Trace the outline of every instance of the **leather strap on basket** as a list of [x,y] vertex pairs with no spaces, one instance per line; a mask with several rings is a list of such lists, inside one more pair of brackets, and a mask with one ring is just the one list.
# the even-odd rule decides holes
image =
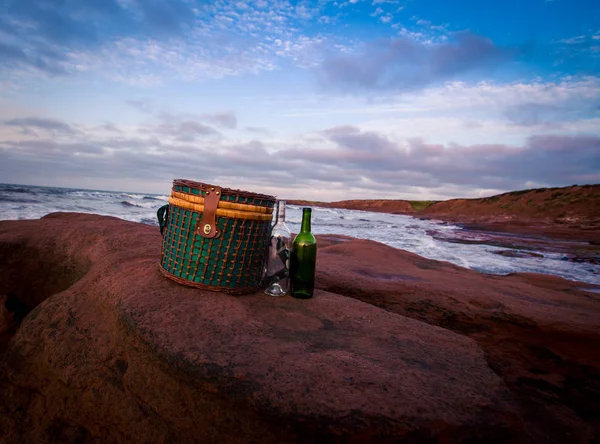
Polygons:
[[206,190],[204,198],[204,211],[195,231],[199,235],[206,238],[214,238],[219,237],[221,233],[216,226],[216,212],[221,196],[221,187],[212,186]]

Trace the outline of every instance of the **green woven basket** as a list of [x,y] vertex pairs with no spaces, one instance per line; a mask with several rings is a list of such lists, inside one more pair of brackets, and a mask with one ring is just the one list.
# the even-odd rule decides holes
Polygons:
[[[163,238],[160,268],[163,274],[178,283],[204,289],[235,294],[251,293],[259,289],[269,240],[273,208],[276,201],[275,197],[185,180],[178,179],[174,182],[168,208],[159,209],[159,221]],[[167,213],[165,218],[161,213]]]

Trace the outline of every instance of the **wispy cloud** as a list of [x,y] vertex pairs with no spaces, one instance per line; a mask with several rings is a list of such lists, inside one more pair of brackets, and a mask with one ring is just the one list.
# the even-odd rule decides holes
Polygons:
[[210,136],[217,136],[221,134],[218,131],[211,127],[200,122],[191,120],[184,120],[182,121],[166,121],[155,127],[150,126],[141,130],[144,132],[150,132],[162,137],[169,137],[179,142],[195,142],[199,137]]
[[596,75],[600,70],[600,32],[596,31],[554,41],[555,66],[564,66],[567,64],[573,64],[578,67],[579,71]]
[[558,40],[559,43],[562,43],[570,45],[578,45],[586,42],[587,37],[583,35],[579,36],[563,39]]
[[204,124],[208,124],[215,125],[222,128],[232,130],[236,129],[238,124],[238,118],[235,112],[231,110],[220,111],[211,113],[194,114],[190,113],[174,113],[161,109],[156,102],[148,98],[142,98],[140,99],[128,100],[124,102],[138,111],[143,115],[151,116],[155,122],[162,122],[175,123],[179,124],[183,122],[198,122]]
[[157,112],[156,106],[151,99],[145,98],[141,98],[143,99],[126,100],[125,103],[140,112],[144,114],[149,114],[151,115]]
[[130,36],[167,38],[177,35],[193,22],[194,15],[189,3],[181,0],[166,2],[153,0],[143,1],[87,0],[69,0],[51,4],[42,0],[19,0],[8,5],[6,12],[0,18],[0,27],[3,31],[0,35],[0,59],[4,69],[9,68],[27,70],[31,68],[52,75],[62,75],[74,69],[73,51],[88,51],[96,49],[117,38]]
[[226,112],[221,112],[209,114],[203,114],[201,117],[209,122],[222,127],[230,129],[236,129],[238,121],[235,112],[231,111],[224,111]]
[[37,135],[38,132],[48,132],[54,135],[74,135],[80,132],[71,125],[65,123],[55,119],[36,117],[25,117],[21,118],[9,119],[2,122],[5,126],[20,128],[23,134],[30,135]]
[[163,111],[153,115],[154,119],[138,129],[144,134],[151,134],[164,141],[188,142],[192,142],[209,137],[213,140],[222,136],[221,132],[214,128],[212,124],[228,129],[234,129],[237,125],[237,119],[234,112],[229,112],[199,115],[184,113],[172,113]]

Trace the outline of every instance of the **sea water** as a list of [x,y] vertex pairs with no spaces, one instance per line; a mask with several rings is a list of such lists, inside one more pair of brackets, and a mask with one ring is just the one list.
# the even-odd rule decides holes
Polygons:
[[[315,234],[339,234],[362,239],[369,239],[418,254],[426,258],[451,262],[457,265],[490,274],[505,274],[517,272],[530,272],[552,274],[573,280],[600,285],[600,266],[585,262],[579,263],[566,260],[565,253],[542,251],[538,252],[542,257],[505,257],[495,253],[508,248],[476,243],[459,243],[451,241],[464,229],[458,225],[432,220],[423,220],[411,216],[340,209],[314,207],[312,215],[312,229]],[[0,184],[0,220],[36,219],[53,212],[78,212],[114,216],[125,220],[157,225],[156,210],[168,202],[168,195],[45,187]],[[286,222],[293,233],[300,230],[301,208],[288,204]]]

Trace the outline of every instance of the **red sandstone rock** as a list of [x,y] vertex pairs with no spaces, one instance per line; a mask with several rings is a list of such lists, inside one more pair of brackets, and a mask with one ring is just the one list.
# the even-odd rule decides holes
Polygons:
[[472,199],[452,199],[435,203],[423,210],[423,214],[440,214],[468,216],[472,217],[505,216],[509,218],[518,217],[561,222],[567,224],[575,224],[584,220],[597,219],[600,214],[600,185],[586,185],[558,188],[549,188],[515,191],[484,198]]
[[549,275],[523,274],[500,276],[485,275],[444,262],[432,261],[410,253],[364,240],[341,241],[319,251],[317,280],[319,288],[356,298],[393,312],[446,328],[473,338],[484,350],[490,367],[503,378],[520,405],[528,438],[533,442],[591,443],[600,441],[600,294],[583,290],[594,287]]
[[[308,442],[337,440],[347,442],[522,442],[525,438],[519,407],[503,381],[488,367],[484,353],[472,339],[439,327],[397,313],[391,307],[435,297],[428,306],[452,307],[456,288],[477,274],[376,244],[333,236],[320,239],[318,288],[312,301],[268,297],[261,293],[239,297],[187,288],[169,281],[158,270],[160,239],[157,228],[94,215],[54,214],[37,221],[0,222],[0,293],[12,294],[35,309],[26,318],[0,358],[0,435],[7,442]],[[423,280],[433,283],[422,296],[407,294],[405,285]],[[472,296],[472,315],[489,310],[483,297]],[[334,293],[338,291],[381,305],[389,305],[388,310]],[[454,280],[442,272],[444,289],[435,281],[439,271],[449,267]],[[506,286],[532,287],[508,278]],[[578,316],[576,326],[588,321],[587,315]]]
[[544,235],[558,238],[577,239],[600,242],[600,184],[568,187],[517,191],[479,199],[453,199],[436,203],[424,209],[419,215],[455,222],[480,225],[484,228],[519,233]]

